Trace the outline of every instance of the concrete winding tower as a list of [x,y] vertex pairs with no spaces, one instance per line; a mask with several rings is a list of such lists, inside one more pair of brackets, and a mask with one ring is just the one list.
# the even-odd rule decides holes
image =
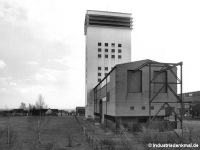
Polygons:
[[86,55],[85,86],[85,100],[86,108],[85,116],[87,117],[89,116],[94,117],[94,95],[93,90],[97,83],[101,81],[105,76],[115,65],[123,63],[131,62],[131,41],[132,21],[132,17],[130,13],[122,13],[114,12],[100,11],[88,10],[85,16],[84,32],[85,36],[86,46]]

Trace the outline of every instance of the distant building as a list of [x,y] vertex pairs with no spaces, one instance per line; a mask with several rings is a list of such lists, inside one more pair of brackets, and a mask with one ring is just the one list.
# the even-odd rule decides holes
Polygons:
[[23,109],[13,109],[13,115],[18,116],[25,116],[23,115],[27,116],[28,115],[28,111]]
[[51,109],[53,117],[54,116],[58,116],[59,112],[58,109]]
[[2,116],[13,116],[14,114],[13,115],[13,110],[2,110],[1,112]]
[[30,110],[30,114],[33,116],[36,116],[43,115],[41,116],[48,115],[58,116],[58,109],[49,109],[51,108],[47,109],[38,109],[32,108],[34,109]]
[[76,107],[76,115],[79,116],[85,116],[85,107]]
[[[185,102],[183,108],[184,106],[184,112],[185,116],[190,115],[194,116],[192,117],[196,116],[200,116],[200,91],[193,91],[195,92],[191,92],[183,93],[183,102]],[[180,114],[180,108],[179,106],[178,111]]]
[[85,116],[87,117],[89,116],[94,117],[94,105],[93,101],[94,101],[93,89],[96,85],[98,83],[103,79],[114,66],[118,64],[130,62],[131,60],[131,42],[132,20],[132,14],[128,13],[111,12],[105,11],[100,11],[88,10],[85,16],[85,20],[84,31],[86,43],[86,68],[85,83],[86,87],[85,96],[86,105],[85,109],[86,111]]
[[68,112],[64,110],[58,110],[58,114],[59,116],[63,116],[68,115]]
[[50,115],[54,112],[49,108],[50,109],[46,110],[45,115]]
[[[114,128],[119,124],[140,123],[144,123],[148,121],[149,117],[149,67],[144,67],[136,71],[133,71],[147,62],[152,60],[142,60],[139,61],[121,64],[116,65],[102,81],[97,84],[93,91],[94,93],[94,111],[95,119],[99,120],[101,123],[105,124],[109,127]],[[167,87],[167,83],[173,83],[169,85],[173,91],[177,93],[176,79],[169,70],[159,73],[161,67],[152,67],[151,72],[152,79],[155,76],[154,82],[158,83],[151,86],[152,90],[151,91],[152,96],[155,96],[160,90],[160,92],[154,100],[154,102],[176,102],[169,105],[176,111],[177,105],[177,99],[171,91]],[[164,103],[151,103],[151,115],[153,116],[161,109],[160,113],[157,115],[156,119],[161,120],[168,116],[172,114],[167,107],[161,107]],[[177,73],[176,67],[172,69],[176,75]]]

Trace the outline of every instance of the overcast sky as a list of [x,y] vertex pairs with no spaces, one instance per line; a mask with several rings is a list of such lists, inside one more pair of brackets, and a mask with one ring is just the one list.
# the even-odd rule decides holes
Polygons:
[[115,0],[111,1],[107,0],[90,1],[86,0],[73,1],[63,0],[0,0],[0,108],[18,108],[21,102],[35,104],[38,94],[42,94],[46,103],[51,108],[72,108],[85,105],[85,47],[84,24],[85,14],[87,10],[94,10],[132,13],[133,21],[132,40],[132,61],[147,59],[163,62],[170,62],[177,63],[183,60],[183,92],[199,91],[200,79],[199,59],[200,41],[200,0],[136,0],[138,1],[130,0]]

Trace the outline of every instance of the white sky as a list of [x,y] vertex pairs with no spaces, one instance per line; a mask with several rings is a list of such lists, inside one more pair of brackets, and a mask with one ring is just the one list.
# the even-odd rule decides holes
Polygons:
[[72,108],[85,105],[85,47],[84,22],[86,10],[96,10],[132,13],[134,24],[132,32],[132,61],[147,59],[163,62],[170,62],[177,63],[183,60],[183,92],[199,91],[200,76],[199,63],[200,37],[200,0],[148,0],[124,0],[103,0],[99,1],[91,0],[78,1],[56,0],[0,0],[0,108],[18,108],[21,102],[35,104],[38,94],[42,94],[46,102],[50,108]]

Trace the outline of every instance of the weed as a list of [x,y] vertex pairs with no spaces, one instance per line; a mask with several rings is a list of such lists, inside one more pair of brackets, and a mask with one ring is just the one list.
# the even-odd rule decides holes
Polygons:
[[66,132],[67,142],[68,142],[67,147],[72,147],[73,137],[71,133],[70,132]]

